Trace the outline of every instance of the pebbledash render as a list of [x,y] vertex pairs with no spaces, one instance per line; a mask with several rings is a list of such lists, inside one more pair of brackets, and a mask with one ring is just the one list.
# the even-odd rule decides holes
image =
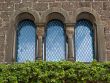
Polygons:
[[[75,48],[75,30],[76,24],[79,20],[83,19],[87,20],[91,22],[93,26],[93,30],[94,34],[93,33],[94,40],[93,38],[94,55],[96,60],[99,61],[110,61],[110,0],[0,0],[0,62],[3,63],[11,63],[16,62],[17,52],[17,30],[19,22],[20,22],[27,19],[32,21],[35,24],[36,28],[36,32],[35,30],[36,36],[36,41],[37,43],[35,47],[35,60],[46,60],[46,47],[45,43],[46,35],[45,37],[46,32],[46,28],[49,21],[54,20],[54,19],[59,20],[63,23],[64,27],[65,39],[66,43],[65,50],[66,54],[65,55],[65,60],[74,61],[76,61],[75,57],[77,56],[76,52],[74,51],[78,50]],[[53,56],[58,56],[55,54],[53,54]]]

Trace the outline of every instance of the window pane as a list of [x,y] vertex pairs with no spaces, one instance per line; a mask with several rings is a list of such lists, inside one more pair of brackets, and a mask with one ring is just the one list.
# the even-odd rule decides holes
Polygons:
[[94,51],[94,43],[93,38],[94,34],[92,28],[93,30],[93,27],[91,23],[89,21],[85,20],[81,20],[77,22],[75,30],[75,49],[76,57],[76,61],[85,62],[89,62],[93,61]]
[[64,29],[63,31],[64,27],[63,24],[59,21],[55,20],[50,22],[49,22],[47,26],[46,41],[46,60],[49,61],[60,61],[65,60],[65,40]]
[[36,43],[35,39],[36,41],[36,36],[35,32],[36,32],[34,23],[33,22],[28,20],[23,20],[25,21],[20,22],[17,29],[17,62],[33,61],[35,60],[35,48],[36,44],[35,41]]

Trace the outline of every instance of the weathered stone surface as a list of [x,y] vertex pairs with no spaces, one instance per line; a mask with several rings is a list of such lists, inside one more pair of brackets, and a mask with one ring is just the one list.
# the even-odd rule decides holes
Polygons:
[[79,6],[82,7],[91,7],[91,2],[79,2]]
[[5,35],[0,35],[0,42],[4,43],[5,39]]
[[33,8],[34,9],[37,11],[46,11],[44,10],[48,9],[48,3],[34,3]]
[[32,8],[32,3],[30,2],[25,2],[23,3],[16,3],[15,6],[15,10],[19,10],[25,8]]
[[2,52],[0,52],[0,63],[4,63],[4,53]]
[[[95,18],[99,20],[97,16],[95,16],[97,14],[101,19],[101,24],[99,25],[103,25],[104,33],[104,44],[106,48],[104,49],[105,51],[105,55],[109,58],[106,60],[110,60],[110,0],[0,0],[0,62],[2,62],[6,59],[3,58],[8,56],[5,55],[8,55],[9,52],[11,56],[14,53],[11,53],[12,52],[14,37],[14,31],[16,30],[16,26],[15,21],[17,14],[25,12],[29,12],[29,13],[33,14],[36,25],[38,24],[36,23],[44,23],[44,20],[49,19],[43,16],[45,16],[44,14],[48,15],[49,13],[56,12],[56,11],[61,12],[65,19],[69,21],[63,21],[66,23],[71,23],[75,24],[76,20],[77,20],[77,16],[76,16],[79,12],[84,10],[84,13],[88,8],[90,9],[86,11],[95,11],[95,14],[93,14]],[[9,44],[8,49],[5,50],[5,46],[6,42]],[[8,51],[9,47],[11,49],[10,52]],[[12,33],[11,35],[7,34],[8,33]],[[36,19],[39,19],[39,21],[36,21]],[[102,56],[103,59],[106,56]],[[8,32],[6,34],[5,31],[7,31]],[[8,38],[6,41],[6,37]],[[12,46],[10,45],[12,42]],[[98,25],[100,24],[95,24]],[[13,38],[10,37],[12,36]],[[100,28],[99,26],[98,28]]]
[[55,0],[38,0],[38,2],[55,2]]
[[52,7],[61,7],[61,3],[60,2],[57,2],[53,3],[49,3],[49,7],[51,8]]

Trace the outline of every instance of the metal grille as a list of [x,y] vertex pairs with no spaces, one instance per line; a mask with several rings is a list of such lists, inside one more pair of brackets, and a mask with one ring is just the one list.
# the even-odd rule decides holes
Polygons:
[[76,61],[85,62],[89,62],[93,61],[94,51],[94,41],[93,40],[94,34],[92,28],[93,30],[93,27],[91,23],[92,22],[90,22],[86,20],[81,20],[77,22],[75,30],[75,47]]
[[47,26],[46,39],[46,61],[60,61],[65,60],[65,37],[64,30],[64,26],[60,21],[56,20],[49,22]]
[[17,62],[33,61],[35,60],[35,52],[36,40],[35,42],[36,38],[36,33],[35,35],[36,29],[34,28],[36,28],[33,22],[29,20],[25,20],[23,21],[18,24],[17,33],[17,58],[16,56],[17,60],[16,58]]

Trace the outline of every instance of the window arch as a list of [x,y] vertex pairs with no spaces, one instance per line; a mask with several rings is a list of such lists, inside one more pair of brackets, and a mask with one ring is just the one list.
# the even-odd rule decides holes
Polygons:
[[94,50],[94,35],[93,26],[91,22],[85,19],[83,19],[78,21],[77,21],[75,29],[75,56],[76,54],[75,58],[76,56],[76,61],[87,62],[92,62],[94,58],[95,55]]
[[35,54],[36,49],[35,51],[36,47],[36,27],[33,21],[29,20],[24,20],[20,22],[19,21],[17,29],[16,42],[16,61],[18,62],[33,61],[35,60],[35,56],[36,52]]
[[53,20],[51,21],[47,24],[46,35],[46,61],[60,61],[65,60],[65,53],[66,55],[65,48],[65,38],[64,25],[61,21],[57,20]]

